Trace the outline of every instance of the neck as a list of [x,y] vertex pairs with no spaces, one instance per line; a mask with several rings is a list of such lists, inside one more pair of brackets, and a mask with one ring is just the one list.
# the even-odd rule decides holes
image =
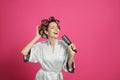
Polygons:
[[56,40],[57,39],[51,38],[47,39],[49,40],[51,47],[54,47]]

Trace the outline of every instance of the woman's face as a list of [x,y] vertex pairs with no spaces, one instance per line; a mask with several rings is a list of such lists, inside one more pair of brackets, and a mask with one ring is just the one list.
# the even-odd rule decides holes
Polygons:
[[57,23],[53,22],[51,22],[48,27],[48,31],[46,31],[46,33],[48,36],[48,38],[56,38],[54,39],[58,38],[59,34],[59,30],[60,31],[58,26]]

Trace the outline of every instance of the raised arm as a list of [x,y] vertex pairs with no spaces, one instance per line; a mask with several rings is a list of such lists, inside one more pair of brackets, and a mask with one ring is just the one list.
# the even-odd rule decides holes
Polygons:
[[36,29],[36,35],[33,39],[33,40],[28,43],[22,50],[21,52],[23,55],[27,55],[32,46],[34,45],[39,38],[41,38],[41,35],[39,33],[39,26],[37,26]]

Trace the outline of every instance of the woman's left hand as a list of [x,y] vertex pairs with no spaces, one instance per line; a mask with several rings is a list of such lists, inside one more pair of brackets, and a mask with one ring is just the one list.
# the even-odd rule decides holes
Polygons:
[[75,52],[76,51],[72,51],[76,49],[75,45],[73,43],[68,46],[70,51],[70,56],[74,56]]

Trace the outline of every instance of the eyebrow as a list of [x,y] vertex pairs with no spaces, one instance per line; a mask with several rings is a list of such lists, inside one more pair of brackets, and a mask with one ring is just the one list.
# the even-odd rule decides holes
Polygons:
[[58,25],[56,26],[50,26],[53,27],[58,27]]

